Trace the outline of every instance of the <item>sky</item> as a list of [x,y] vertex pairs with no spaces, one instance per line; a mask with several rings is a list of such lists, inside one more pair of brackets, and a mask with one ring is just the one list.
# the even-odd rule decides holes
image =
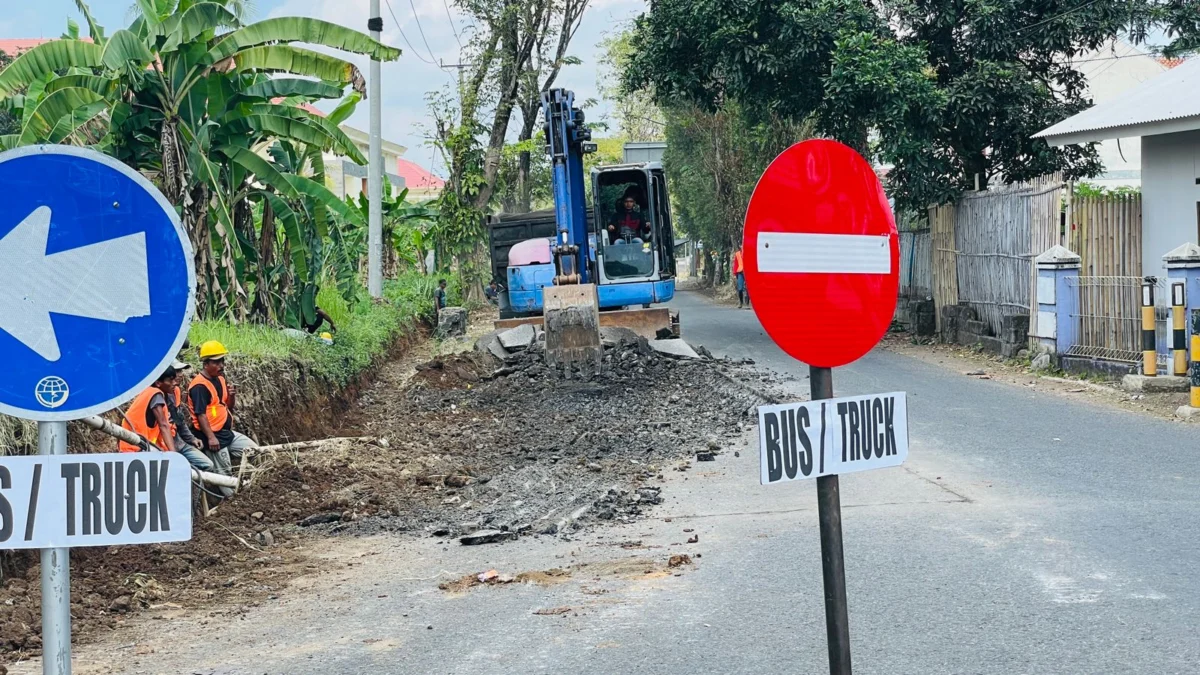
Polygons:
[[[383,42],[404,50],[400,61],[383,64],[383,137],[408,147],[405,157],[439,174],[445,173],[427,139],[430,126],[426,94],[452,84],[457,75],[453,68],[439,68],[436,63],[460,63],[459,39],[465,43],[469,27],[451,0],[381,0],[384,23]],[[581,65],[565,67],[557,83],[576,92],[577,100],[597,98],[597,61],[600,55],[597,45],[606,34],[623,28],[646,7],[646,0],[592,0],[568,53],[583,60]],[[64,32],[68,18],[75,18],[87,30],[76,9],[74,0],[40,0],[35,3],[0,0],[0,38],[57,37]],[[254,19],[282,16],[309,16],[366,31],[370,0],[256,0]],[[88,0],[94,18],[110,32],[127,23],[133,0]],[[368,129],[368,106],[364,101],[349,124],[364,130]],[[348,58],[367,74],[368,61],[353,54]],[[589,114],[589,120],[605,114],[603,104]],[[514,114],[514,128],[520,115]],[[326,111],[333,106],[321,105]]]

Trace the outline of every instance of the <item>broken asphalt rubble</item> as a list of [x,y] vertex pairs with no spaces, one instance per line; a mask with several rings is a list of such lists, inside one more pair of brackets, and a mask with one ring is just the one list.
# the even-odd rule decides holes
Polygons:
[[[603,329],[603,367],[599,373],[569,375],[549,368],[544,362],[544,338],[539,327],[528,325],[485,334],[470,352],[441,357],[418,367],[416,376],[399,391],[369,393],[361,415],[370,421],[357,431],[389,440],[390,481],[359,490],[382,506],[367,517],[332,525],[338,532],[350,534],[405,530],[458,539],[465,545],[507,542],[521,535],[569,535],[589,521],[633,521],[664,500],[661,484],[664,472],[722,439],[753,428],[753,409],[764,401],[759,393],[734,381],[741,365],[715,360],[677,340],[649,341],[624,328]],[[666,353],[653,344],[667,341]]]

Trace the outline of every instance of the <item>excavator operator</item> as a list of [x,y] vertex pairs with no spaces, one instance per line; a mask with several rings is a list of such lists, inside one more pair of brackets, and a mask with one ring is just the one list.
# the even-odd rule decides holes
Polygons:
[[614,244],[622,244],[627,241],[640,244],[649,239],[651,232],[650,226],[639,208],[637,197],[637,188],[632,186],[625,191],[620,203],[621,208],[607,227],[610,238]]

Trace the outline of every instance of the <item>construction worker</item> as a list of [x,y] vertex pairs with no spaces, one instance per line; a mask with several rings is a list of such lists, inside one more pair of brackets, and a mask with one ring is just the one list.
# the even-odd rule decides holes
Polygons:
[[170,415],[177,432],[175,442],[176,447],[183,444],[196,449],[199,453],[203,453],[205,446],[191,431],[188,408],[184,401],[180,386],[179,381],[187,378],[187,372],[193,366],[176,358],[172,366],[176,371],[177,375],[175,385],[172,390],[167,396],[167,404]]
[[[236,403],[236,388],[228,383],[224,377],[225,361],[228,351],[219,341],[207,341],[200,346],[199,354],[202,362],[202,369],[189,384],[188,402],[192,420],[192,432],[205,442],[206,451],[213,460],[217,471],[232,476],[232,466],[240,463],[246,450],[258,446],[251,438],[233,430],[233,413]],[[226,497],[234,493],[231,488],[221,488]]]
[[619,203],[620,208],[609,223],[607,227],[611,243],[616,244],[624,244],[627,240],[631,243],[640,244],[649,239],[651,232],[650,225],[643,215],[639,208],[638,191],[636,187],[632,186],[627,190]]
[[739,309],[749,305],[749,296],[745,281],[745,272],[742,245],[738,244],[735,252],[733,256],[732,267],[732,271],[735,277],[735,281],[739,302]]
[[326,312],[319,307],[315,307],[314,320],[312,323],[305,323],[302,317],[301,321],[303,328],[308,334],[313,335],[317,334],[321,327],[327,323],[329,327],[328,333],[336,333],[337,329],[332,317]]
[[[170,398],[176,390],[177,370],[172,366],[167,368],[153,384],[138,395],[131,403],[122,420],[122,427],[143,437],[157,449],[169,452],[179,452],[194,467],[203,471],[212,471],[212,462],[197,449],[180,441],[177,424],[172,421],[169,406]],[[141,447],[121,440],[118,447],[121,452],[139,452]]]

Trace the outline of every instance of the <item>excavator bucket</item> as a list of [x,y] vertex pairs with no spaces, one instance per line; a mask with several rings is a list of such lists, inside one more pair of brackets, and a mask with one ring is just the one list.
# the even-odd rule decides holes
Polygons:
[[596,286],[592,284],[548,285],[543,288],[543,301],[546,360],[551,367],[562,366],[569,371],[576,363],[581,370],[592,367],[599,373],[603,355],[599,327],[599,304]]

